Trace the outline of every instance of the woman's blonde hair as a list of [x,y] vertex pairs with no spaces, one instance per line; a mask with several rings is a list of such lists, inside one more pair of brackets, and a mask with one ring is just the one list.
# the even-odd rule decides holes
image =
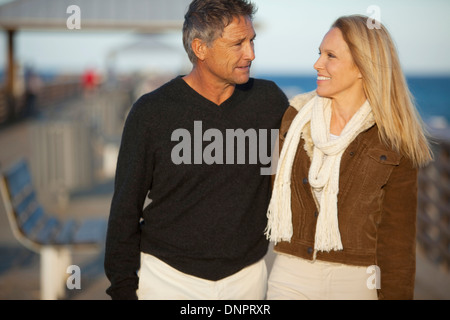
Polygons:
[[338,28],[342,33],[345,41],[349,47],[354,61],[362,74],[365,94],[372,107],[374,116],[379,130],[381,141],[411,160],[415,166],[419,167],[427,164],[433,157],[426,135],[424,124],[415,106],[413,97],[410,92],[400,64],[396,48],[388,31],[380,22],[373,23],[372,19],[361,15],[352,15],[338,18],[331,27]]

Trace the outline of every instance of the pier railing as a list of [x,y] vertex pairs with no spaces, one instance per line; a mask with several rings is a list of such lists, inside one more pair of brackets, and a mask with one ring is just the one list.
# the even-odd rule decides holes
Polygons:
[[420,170],[419,175],[418,221],[417,222],[417,238],[419,247],[430,261],[437,265],[448,272],[450,271],[450,129],[443,129],[432,134],[436,137],[436,142],[433,147],[435,156],[435,161],[431,163],[426,167]]
[[[57,79],[49,82],[44,83],[36,94],[36,107],[40,109],[44,109],[57,104],[61,103],[82,93],[82,86],[81,82],[77,76],[62,76]],[[26,92],[24,91],[13,96],[9,96],[4,88],[0,86],[0,125],[3,125],[11,121],[22,119],[26,114]]]
[[9,110],[8,109],[8,101],[4,88],[0,88],[0,124],[5,123],[8,119]]
[[30,127],[31,155],[31,168],[36,186],[46,198],[55,198],[62,203],[66,201],[70,193],[92,188],[96,183],[112,178],[115,172],[115,163],[126,113],[131,104],[128,92],[117,89],[113,91],[100,90],[88,96],[84,96],[68,101],[66,105],[61,107],[61,112],[52,112],[32,122]]

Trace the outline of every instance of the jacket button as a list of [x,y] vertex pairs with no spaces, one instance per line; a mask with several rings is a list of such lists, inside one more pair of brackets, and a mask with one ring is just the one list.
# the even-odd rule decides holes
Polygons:
[[352,157],[355,155],[355,151],[354,153],[353,151],[348,154]]
[[313,248],[312,247],[308,247],[307,252],[309,253],[307,254],[312,254],[313,252]]
[[308,184],[308,179],[306,178],[303,179],[303,184],[306,184],[304,185]]
[[318,213],[316,210],[314,213],[314,217],[317,218],[319,214]]
[[387,156],[386,155],[382,155],[381,157],[380,155],[380,160],[382,161],[386,161],[387,160]]

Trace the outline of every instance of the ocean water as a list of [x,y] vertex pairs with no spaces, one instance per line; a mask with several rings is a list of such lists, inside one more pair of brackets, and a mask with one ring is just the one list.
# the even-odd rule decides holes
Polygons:
[[[417,108],[422,117],[425,121],[433,126],[440,127],[450,126],[450,76],[408,76],[407,81],[410,89],[416,101]],[[286,94],[290,98],[300,93],[311,91],[316,89],[316,76],[294,76],[272,75],[261,75],[257,77],[274,81]]]

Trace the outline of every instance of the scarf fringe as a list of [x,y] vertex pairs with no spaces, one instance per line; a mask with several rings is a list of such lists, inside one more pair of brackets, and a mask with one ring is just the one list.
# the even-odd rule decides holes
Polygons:
[[[343,250],[343,246],[341,240],[340,233],[338,225],[338,215],[333,213],[333,208],[329,208],[332,203],[327,203],[321,201],[321,211],[322,217],[317,222],[316,230],[321,230],[315,233],[315,251],[324,251],[328,252],[332,250],[336,251]],[[337,194],[333,193],[330,197],[329,202],[333,202],[334,201],[337,205]]]
[[[283,241],[291,242],[290,241],[293,233],[293,229],[291,221],[292,217],[290,207],[291,209],[291,199],[290,195],[286,201],[280,197],[284,194],[290,194],[291,187],[291,183],[285,183],[276,189],[280,191],[273,194],[270,202],[267,216],[268,218],[268,224],[265,231],[265,234],[268,239],[276,244],[277,243]],[[280,212],[287,212],[285,217],[275,213]],[[279,205],[278,207],[274,206],[276,201]]]

